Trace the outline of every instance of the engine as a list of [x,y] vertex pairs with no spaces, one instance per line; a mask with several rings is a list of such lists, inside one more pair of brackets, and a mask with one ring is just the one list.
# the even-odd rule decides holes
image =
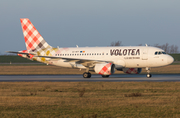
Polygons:
[[140,74],[142,70],[142,68],[125,68],[123,69],[122,69],[124,73],[131,74]]
[[114,73],[115,71],[115,65],[111,63],[103,63],[101,64],[96,64],[94,68],[94,71],[99,74],[104,75],[110,75]]

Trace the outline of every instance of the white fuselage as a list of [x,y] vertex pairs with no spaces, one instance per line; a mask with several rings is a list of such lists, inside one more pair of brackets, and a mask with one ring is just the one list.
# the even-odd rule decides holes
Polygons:
[[115,69],[122,71],[128,74],[138,74],[141,72],[142,68],[146,68],[147,72],[148,72],[147,77],[151,77],[150,70],[151,67],[158,67],[167,65],[171,64],[174,60],[171,56],[167,54],[161,49],[155,47],[143,46],[124,46],[116,47],[118,46],[112,47],[90,47],[62,48],[54,48],[47,43],[34,26],[28,18],[21,18],[20,20],[27,50],[23,50],[18,52],[10,51],[7,52],[11,53],[15,53],[22,57],[48,64],[50,64],[63,67],[78,68],[86,69],[86,72],[82,73],[84,78],[90,78],[92,74],[88,71],[94,71],[94,72],[99,74],[103,77],[109,77],[109,75],[113,74]]
[[[85,47],[79,48],[81,47],[73,48],[58,48],[58,51],[54,51],[56,52],[52,53],[52,56],[57,57],[61,57],[74,59],[95,60],[111,62],[115,64],[116,68],[138,68],[149,67],[147,68],[154,67],[158,67],[167,65],[173,62],[174,60],[171,56],[167,54],[162,54],[163,50],[155,47],[143,46],[124,46],[118,47],[114,46],[116,47]],[[79,64],[74,61],[67,61],[67,59],[53,59],[48,60],[48,58],[45,59],[51,64],[58,66],[66,67],[79,68],[87,68],[81,64]],[[159,54],[154,54],[157,52],[162,52]]]

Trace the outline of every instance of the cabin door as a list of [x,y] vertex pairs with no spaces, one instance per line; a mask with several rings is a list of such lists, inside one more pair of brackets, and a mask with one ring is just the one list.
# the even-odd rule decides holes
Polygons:
[[146,48],[143,48],[142,56],[142,60],[148,60],[148,47],[144,47]]

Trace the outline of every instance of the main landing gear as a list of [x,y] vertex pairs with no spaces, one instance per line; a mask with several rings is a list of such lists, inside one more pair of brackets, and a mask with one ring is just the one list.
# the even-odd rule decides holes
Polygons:
[[103,78],[108,78],[110,76],[108,75],[102,75]]
[[87,72],[84,72],[83,75],[84,78],[90,78],[91,77],[91,73]]
[[152,76],[150,73],[150,68],[146,67],[147,73],[147,78],[151,78]]
[[[89,72],[84,72],[83,75],[84,78],[91,78],[91,73]],[[102,75],[103,78],[108,78],[110,76],[108,75]]]

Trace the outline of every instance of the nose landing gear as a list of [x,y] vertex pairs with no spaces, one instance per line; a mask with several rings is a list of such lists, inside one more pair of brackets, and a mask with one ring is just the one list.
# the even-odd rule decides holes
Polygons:
[[151,78],[152,76],[150,73],[150,68],[146,67],[147,73],[147,78]]
[[151,78],[152,75],[149,73],[147,74],[147,78]]

